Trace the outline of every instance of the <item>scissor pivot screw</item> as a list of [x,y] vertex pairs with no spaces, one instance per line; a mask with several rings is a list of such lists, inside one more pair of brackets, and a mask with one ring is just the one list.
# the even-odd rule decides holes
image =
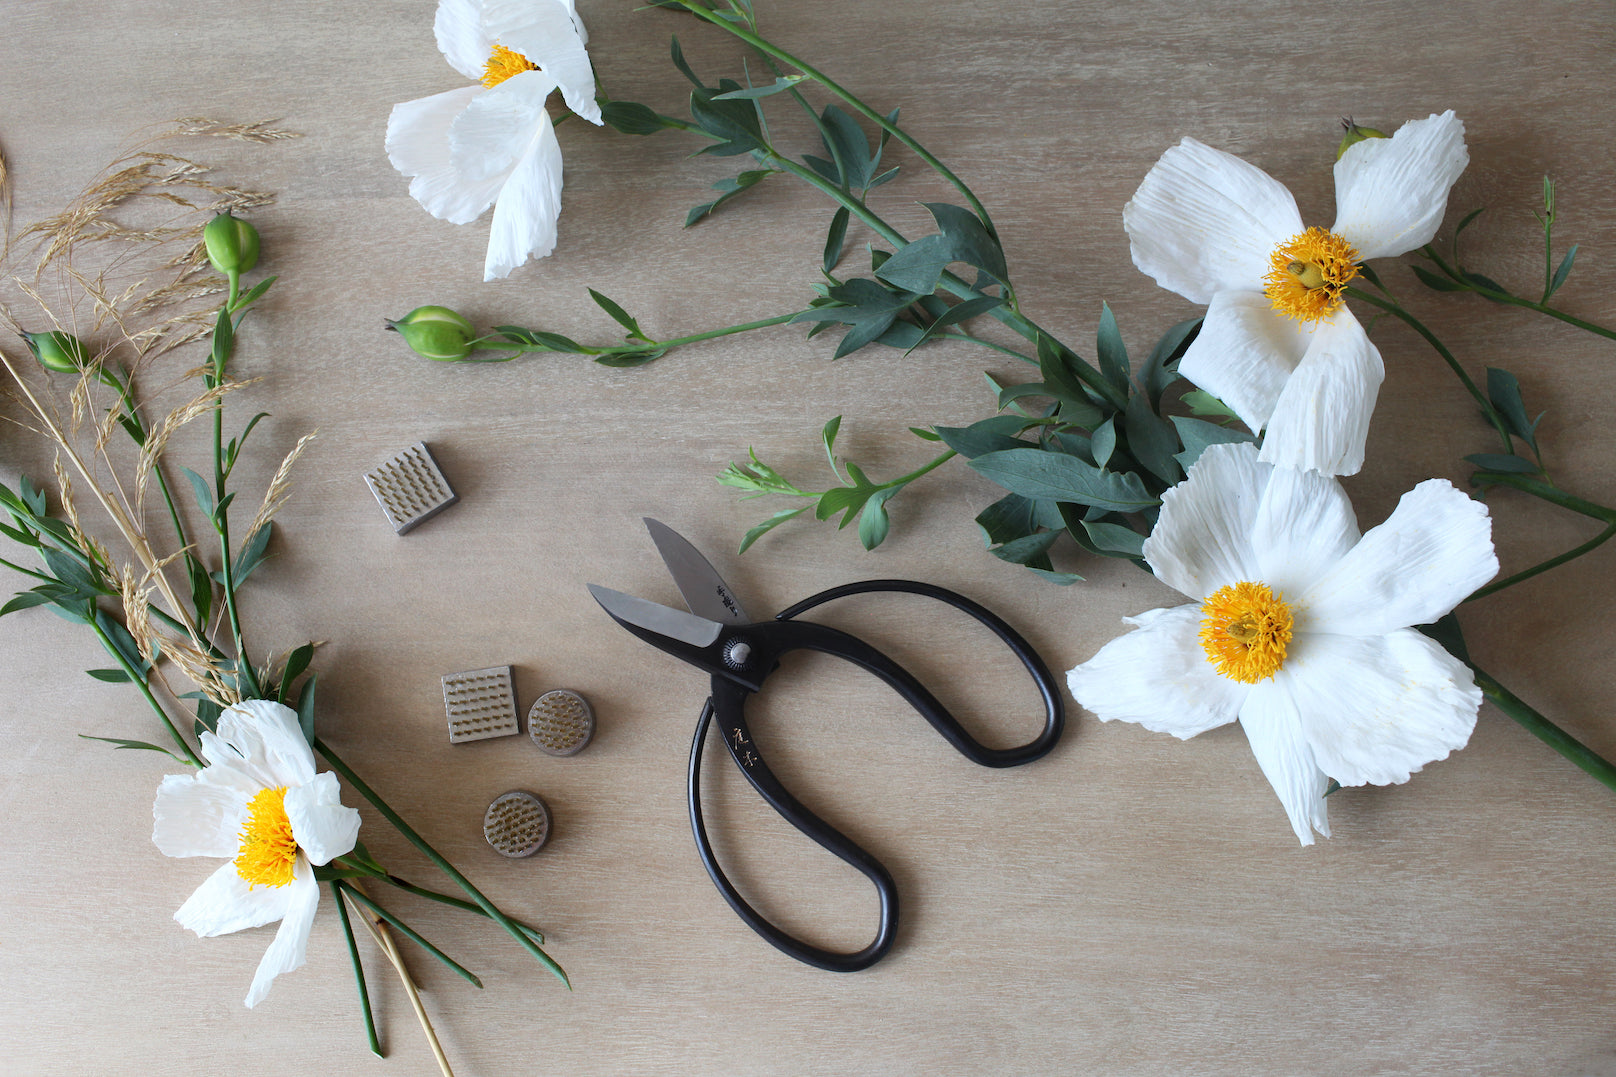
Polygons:
[[743,669],[751,655],[751,648],[749,644],[740,640],[734,640],[727,645],[725,651],[725,662],[731,668],[737,670]]

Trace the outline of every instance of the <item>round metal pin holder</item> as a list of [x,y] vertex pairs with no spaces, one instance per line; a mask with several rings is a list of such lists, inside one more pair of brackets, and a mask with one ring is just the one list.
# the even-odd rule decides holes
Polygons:
[[492,802],[486,812],[483,826],[485,837],[494,850],[506,857],[513,858],[527,857],[538,851],[547,841],[551,831],[551,815],[545,803],[534,794],[519,790],[504,793]]
[[536,700],[529,712],[528,725],[530,738],[542,751],[554,756],[571,756],[582,750],[590,741],[595,730],[595,718],[591,707],[581,695],[571,690],[557,689],[546,693]]

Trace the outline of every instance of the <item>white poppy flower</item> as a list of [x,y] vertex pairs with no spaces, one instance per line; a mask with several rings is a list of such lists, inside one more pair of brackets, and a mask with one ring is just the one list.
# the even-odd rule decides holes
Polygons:
[[329,772],[316,775],[314,757],[292,710],[272,701],[252,700],[229,707],[218,720],[216,733],[202,733],[201,751],[208,764],[198,773],[164,777],[154,803],[154,841],[164,854],[176,857],[204,856],[232,858],[204,882],[175,914],[176,921],[205,938],[280,921],[278,932],[259,965],[245,1003],[254,1007],[267,993],[274,977],[302,966],[320,892],[312,869],[354,849],[360,822],[359,812],[340,803],[338,778]]
[[387,124],[386,149],[393,166],[411,179],[410,194],[435,217],[459,224],[474,222],[490,205],[495,206],[485,264],[485,280],[501,279],[532,256],[545,257],[554,249],[562,183],[560,148],[544,103],[558,87],[570,111],[597,125],[603,123],[595,97],[595,79],[585,47],[587,37],[572,0],[440,0],[434,26],[437,42],[447,61],[475,84],[395,106]]
[[1291,193],[1267,174],[1240,159],[1187,138],[1161,156],[1123,212],[1135,265],[1164,287],[1208,308],[1201,332],[1181,360],[1179,373],[1226,403],[1255,433],[1266,429],[1262,460],[1328,474],[1354,474],[1361,468],[1370,418],[1384,373],[1380,354],[1344,303],[1344,290],[1366,260],[1400,255],[1431,242],[1444,214],[1449,190],[1467,164],[1463,125],[1451,111],[1405,124],[1391,138],[1368,138],[1348,148],[1334,165],[1338,214],[1332,229],[1305,228]]
[[1225,444],[1208,447],[1183,482],[1166,493],[1158,522],[1144,545],[1144,555],[1158,578],[1196,601],[1126,619],[1137,627],[1067,674],[1072,695],[1101,720],[1126,720],[1185,739],[1238,719],[1263,772],[1279,796],[1301,843],[1312,844],[1312,830],[1329,835],[1324,794],[1329,777],[1346,786],[1396,783],[1467,743],[1482,698],[1467,667],[1413,627],[1444,616],[1498,570],[1487,509],[1443,480],[1428,480],[1408,492],[1387,521],[1360,536],[1350,504],[1338,481],[1321,474],[1263,464],[1253,446]]

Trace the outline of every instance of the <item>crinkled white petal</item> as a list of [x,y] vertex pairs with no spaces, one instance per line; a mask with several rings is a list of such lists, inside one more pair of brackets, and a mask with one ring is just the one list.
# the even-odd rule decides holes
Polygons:
[[596,84],[575,10],[560,0],[483,0],[484,27],[495,42],[519,54],[535,65],[558,85],[570,111],[597,125],[602,123],[599,107],[595,100]]
[[1353,475],[1362,467],[1368,430],[1384,369],[1380,354],[1349,310],[1341,307],[1331,319],[1317,321],[1309,348],[1285,385],[1269,419],[1260,458],[1283,467],[1317,470],[1330,475]]
[[1068,672],[1068,686],[1073,698],[1103,721],[1124,720],[1185,739],[1234,720],[1249,689],[1245,685],[1219,675],[1206,658],[1198,637],[1200,608],[1195,604],[1149,611],[1124,621],[1137,629],[1111,641],[1093,658]]
[[561,208],[562,162],[559,144],[549,124],[545,123],[534,132],[531,147],[512,172],[500,193],[492,220],[485,262],[485,281],[502,278],[530,257],[545,257],[554,249],[557,237],[557,221]]
[[1209,303],[1215,293],[1231,288],[1260,290],[1275,247],[1304,230],[1293,198],[1284,187],[1252,164],[1186,137],[1153,166],[1124,210],[1123,217],[1136,266],[1163,286],[1197,303]]
[[493,51],[494,42],[483,28],[482,5],[476,0],[439,0],[434,22],[434,31],[438,46],[448,62],[468,79],[480,80]]
[[1449,191],[1468,163],[1463,124],[1451,110],[1403,125],[1390,139],[1368,138],[1347,149],[1334,166],[1337,192],[1337,219],[1333,230],[1354,246],[1362,260],[1396,256],[1428,244],[1434,237],[1446,210]]
[[299,857],[292,882],[281,889],[289,891],[286,909],[274,939],[266,951],[257,969],[245,1002],[247,1007],[252,1008],[267,995],[272,981],[279,974],[297,969],[305,963],[307,943],[319,901],[319,888],[311,867],[304,858]]
[[[1271,473],[1250,535],[1258,568],[1258,579],[1292,604],[1325,572],[1352,548],[1360,536],[1352,506],[1339,481],[1314,471],[1275,468]],[[1306,622],[1306,610],[1292,608]]]
[[1260,432],[1267,423],[1288,378],[1306,352],[1312,336],[1296,321],[1276,313],[1267,297],[1260,292],[1245,290],[1224,290],[1213,296],[1201,329],[1179,363],[1180,374],[1230,407],[1254,433]]
[[261,885],[252,886],[240,876],[233,861],[229,861],[213,872],[193,893],[174,915],[175,920],[201,937],[212,937],[262,925],[282,918],[286,913],[291,896],[291,884],[275,887]]
[[1161,513],[1143,548],[1144,557],[1162,582],[1199,601],[1218,589],[1240,581],[1258,579],[1258,566],[1250,538],[1262,495],[1272,468],[1258,461],[1256,447],[1243,443],[1209,446],[1190,469],[1187,478],[1164,494]]
[[1324,792],[1329,782],[1303,732],[1296,705],[1282,685],[1273,680],[1265,680],[1253,686],[1240,713],[1240,721],[1257,762],[1281,801],[1296,835],[1303,846],[1314,844],[1314,830],[1328,838],[1329,830]]
[[279,703],[267,700],[247,700],[228,707],[219,718],[217,728],[219,737],[268,774],[271,780],[264,785],[296,787],[313,780],[316,772],[312,750],[301,729],[296,712]]
[[284,806],[297,847],[313,865],[324,865],[334,858],[346,854],[354,848],[360,824],[359,811],[340,804],[340,787],[335,774],[328,772],[318,775],[312,782],[286,792]]
[[458,224],[470,223],[492,205],[504,180],[503,172],[475,182],[462,175],[452,163],[449,132],[454,120],[464,112],[472,100],[486,91],[479,85],[471,85],[426,98],[399,104],[392,110],[387,129],[386,148],[391,162],[402,174],[413,177],[409,192],[432,216]]
[[1434,622],[1498,572],[1487,507],[1443,480],[1425,480],[1403,496],[1387,521],[1365,533],[1356,546],[1319,578],[1301,598],[1318,630],[1350,635],[1379,635],[1405,627]]
[[228,768],[210,767],[196,774],[166,776],[160,784],[155,798],[153,840],[161,852],[170,857],[235,857],[239,848],[239,835],[248,817],[248,801],[257,791],[245,776]]
[[1440,759],[1468,743],[1482,698],[1469,670],[1433,641],[1413,629],[1401,629],[1386,635],[1365,637],[1318,634],[1299,639],[1274,679],[1295,699],[1304,732],[1320,767],[1343,785],[1402,783],[1425,764]]
[[449,129],[450,162],[461,179],[475,183],[495,178],[506,179],[528,150],[539,128],[552,126],[543,103],[556,84],[540,71],[527,71],[512,77],[477,95],[452,122]]

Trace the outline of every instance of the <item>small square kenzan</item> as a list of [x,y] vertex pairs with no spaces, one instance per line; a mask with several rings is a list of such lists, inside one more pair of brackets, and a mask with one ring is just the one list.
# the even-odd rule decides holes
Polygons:
[[364,478],[397,534],[401,535],[455,503],[458,499],[424,443],[418,442],[366,474]]
[[505,666],[450,674],[442,677],[442,682],[450,741],[457,743],[513,735],[519,733],[519,721],[514,693],[511,667]]

